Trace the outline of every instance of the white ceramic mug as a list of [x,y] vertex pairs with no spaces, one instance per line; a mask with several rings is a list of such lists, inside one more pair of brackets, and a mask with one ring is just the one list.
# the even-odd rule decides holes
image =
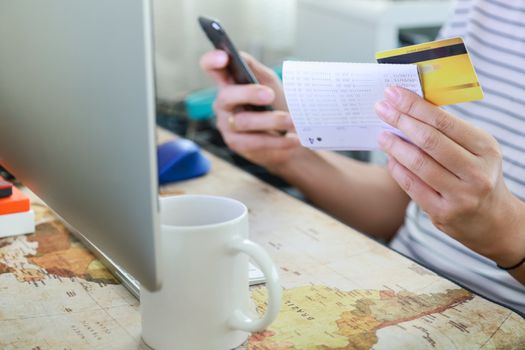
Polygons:
[[[163,275],[162,287],[158,292],[141,291],[142,335],[145,344],[157,350],[222,350],[235,348],[243,343],[251,332],[262,331],[275,319],[280,309],[282,292],[277,271],[268,254],[258,245],[248,239],[248,209],[241,203],[230,198],[196,195],[183,195],[161,198],[161,267]],[[248,276],[249,256],[265,275],[268,292],[267,310],[263,318],[257,318],[250,297]]]

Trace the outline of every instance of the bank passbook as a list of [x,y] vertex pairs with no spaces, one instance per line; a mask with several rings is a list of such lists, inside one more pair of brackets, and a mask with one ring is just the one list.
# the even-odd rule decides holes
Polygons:
[[376,64],[354,63],[314,62],[285,61],[283,65],[283,84],[288,107],[296,130],[302,144],[306,147],[314,149],[339,150],[369,150],[378,148],[377,137],[384,130],[397,131],[379,119],[374,108],[376,102],[383,99],[386,86],[401,86],[423,96],[416,64]]
[[286,61],[283,66],[283,83],[288,106],[296,129],[303,146],[314,149],[343,150],[369,150],[378,148],[377,137],[382,130],[389,130],[401,135],[398,131],[379,120],[374,111],[374,104],[383,98],[384,89],[388,86],[400,86],[413,91],[433,103],[440,106],[483,99],[483,92],[463,40],[459,38],[452,38],[376,53],[377,64],[302,62]]
[[404,64],[417,64],[419,69],[423,92],[425,99],[437,105],[447,105],[483,99],[483,92],[474,68],[462,38],[458,37],[405,47],[377,53],[376,58],[378,63]]

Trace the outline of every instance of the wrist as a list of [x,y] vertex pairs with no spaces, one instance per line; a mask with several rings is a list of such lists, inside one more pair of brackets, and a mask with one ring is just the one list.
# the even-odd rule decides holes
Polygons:
[[501,239],[493,244],[494,250],[486,256],[502,267],[511,267],[521,262],[525,257],[525,204],[512,195],[511,204],[512,205],[508,206],[509,210],[502,218],[504,223],[500,231],[499,230]]
[[311,153],[315,153],[314,152],[306,148],[299,146],[291,152],[287,158],[283,161],[266,165],[267,170],[271,173],[275,175],[279,176],[287,180],[295,178],[299,174],[307,167],[312,157]]

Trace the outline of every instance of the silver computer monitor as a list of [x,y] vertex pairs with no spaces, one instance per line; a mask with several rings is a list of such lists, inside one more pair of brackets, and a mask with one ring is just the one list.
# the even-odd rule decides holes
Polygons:
[[0,2],[0,163],[38,195],[65,220],[140,281],[142,286],[155,291],[159,286],[158,257],[158,194],[155,137],[155,105],[154,92],[151,13],[149,0],[7,0]]

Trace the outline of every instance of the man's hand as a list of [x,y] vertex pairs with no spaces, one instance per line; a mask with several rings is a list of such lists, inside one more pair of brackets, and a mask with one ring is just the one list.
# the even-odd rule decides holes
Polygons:
[[385,90],[385,100],[376,104],[376,112],[382,120],[401,131],[410,142],[392,133],[385,132],[380,135],[378,142],[389,158],[389,172],[404,191],[429,215],[436,227],[473,250],[491,259],[504,266],[512,266],[525,257],[525,204],[515,197],[506,187],[502,171],[502,156],[498,143],[492,136],[480,129],[448,113],[413,93],[402,88],[392,87]]
[[[301,149],[300,143],[296,135],[293,131],[294,127],[287,109],[281,84],[275,73],[248,55],[243,53],[243,58],[250,67],[261,85],[237,85],[233,82],[226,69],[228,62],[228,57],[225,52],[218,50],[207,52],[201,59],[201,66],[215,81],[219,87],[219,92],[213,107],[217,117],[217,125],[226,143],[231,149],[254,162],[275,171],[290,160],[293,154]],[[246,111],[241,107],[245,105],[272,105],[276,111]],[[285,137],[276,135],[275,131],[284,131],[289,131]]]

